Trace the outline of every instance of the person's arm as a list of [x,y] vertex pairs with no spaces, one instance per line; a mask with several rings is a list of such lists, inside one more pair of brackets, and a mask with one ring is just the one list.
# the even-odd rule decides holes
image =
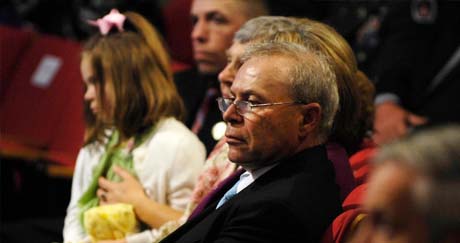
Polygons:
[[418,72],[416,64],[420,62],[420,53],[428,51],[429,46],[429,40],[433,34],[433,26],[428,24],[418,24],[412,17],[410,11],[411,7],[409,2],[391,2],[388,7],[388,11],[387,15],[382,23],[380,37],[381,37],[380,52],[376,59],[376,77],[374,77],[376,84],[376,101],[374,127],[374,141],[378,144],[382,144],[390,142],[407,134],[411,127],[420,125],[426,122],[426,118],[414,114],[410,110],[413,104],[414,84],[419,81],[414,79],[414,72]]
[[205,159],[205,150],[203,145],[190,131],[184,132],[185,127],[177,127],[178,121],[167,120],[169,126],[162,127],[152,140],[133,151],[137,176],[137,179],[125,171],[116,168],[123,180],[120,184],[101,179],[100,188],[98,195],[105,191],[106,203],[112,203],[121,202],[133,205],[136,215],[140,220],[149,225],[152,229],[131,235],[125,238],[127,243],[148,242],[153,242],[157,236],[156,229],[168,222],[179,219],[190,200],[190,196]]
[[119,240],[101,240],[96,243],[126,243],[126,240],[125,239],[121,239]]
[[90,179],[85,178],[92,178],[85,175],[88,171],[92,170],[91,157],[87,148],[82,148],[79,153],[77,159],[73,176],[72,182],[71,197],[70,202],[68,206],[67,211],[64,222],[63,234],[64,242],[89,242],[89,238],[85,232],[81,224],[79,216],[80,210],[78,206],[78,201],[88,186]]
[[374,130],[373,139],[376,144],[384,144],[392,141],[401,137],[405,135],[409,132],[412,127],[416,126],[421,125],[427,122],[427,119],[412,113],[402,107],[398,103],[391,101],[386,101],[376,105],[374,125]]
[[99,180],[99,186],[100,188],[97,193],[100,199],[102,197],[101,204],[125,203],[133,205],[136,214],[141,221],[149,225],[150,227],[155,228],[159,227],[168,221],[178,219],[182,216],[182,212],[164,204],[158,203],[148,197],[144,191],[144,189],[138,180],[132,176],[129,172],[115,165],[114,172],[122,178],[122,182],[113,182],[101,177]]
[[109,240],[97,241],[97,243],[127,243],[125,239],[121,239],[117,240]]
[[[101,198],[101,204],[124,203],[133,205],[135,212],[139,219],[153,228],[157,228],[169,221],[178,219],[182,216],[183,210],[178,209],[185,209],[186,205],[189,201],[195,183],[201,170],[205,156],[204,149],[201,144],[190,144],[190,139],[184,139],[174,146],[175,155],[173,161],[166,161],[163,163],[169,164],[168,175],[165,179],[167,188],[163,189],[168,194],[166,199],[168,205],[161,203],[151,199],[151,195],[147,195],[144,188],[138,180],[127,171],[119,167],[115,167],[114,170],[123,180],[120,182],[113,182],[109,181],[104,178],[99,178],[99,189],[97,192],[98,197]],[[151,193],[157,193],[152,191]]]

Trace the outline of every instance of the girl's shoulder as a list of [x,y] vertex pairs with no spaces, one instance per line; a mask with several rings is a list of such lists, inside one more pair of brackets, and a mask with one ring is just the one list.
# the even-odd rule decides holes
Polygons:
[[158,123],[155,132],[152,137],[157,136],[163,136],[172,138],[176,138],[180,140],[182,139],[195,141],[199,141],[198,137],[188,128],[181,122],[174,118],[170,117],[162,120]]
[[162,148],[181,149],[188,148],[197,150],[201,150],[204,146],[197,136],[188,128],[181,122],[174,118],[165,118],[158,123],[155,128],[154,132],[143,142],[142,147],[147,147],[158,146],[160,143]]

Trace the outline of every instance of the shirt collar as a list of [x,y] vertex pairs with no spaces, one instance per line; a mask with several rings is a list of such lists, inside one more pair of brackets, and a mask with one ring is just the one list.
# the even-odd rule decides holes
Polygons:
[[237,187],[237,194],[251,184],[258,178],[269,171],[271,169],[277,165],[276,163],[271,165],[260,168],[256,170],[249,171],[245,171],[240,177],[239,183]]

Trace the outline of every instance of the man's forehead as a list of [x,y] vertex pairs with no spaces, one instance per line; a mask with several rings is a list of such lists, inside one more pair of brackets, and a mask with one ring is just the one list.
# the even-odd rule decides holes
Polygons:
[[244,65],[240,67],[236,74],[234,82],[235,83],[234,85],[236,86],[244,84],[249,84],[247,83],[253,82],[260,78],[260,64],[254,64],[250,62],[251,60],[247,61]]
[[226,55],[229,57],[233,57],[231,56],[237,57],[241,57],[247,45],[248,44],[243,44],[237,41],[235,41],[230,47],[230,48],[226,50]]
[[244,63],[239,69],[235,77],[234,83],[232,86],[232,90],[235,89],[235,91],[240,90],[244,90],[255,86],[259,88],[267,88],[271,86],[275,86],[284,83],[284,79],[282,75],[286,73],[280,70],[284,69],[278,65],[277,59],[272,59],[267,56],[259,57],[251,58]]
[[193,14],[204,14],[214,12],[225,14],[236,14],[236,13],[243,4],[241,4],[239,0],[194,0],[192,5],[191,12]]
[[414,179],[414,175],[406,168],[393,163],[388,163],[383,165],[376,168],[372,176],[369,185],[369,191],[368,202],[378,201],[387,203],[396,203],[400,201],[402,196],[410,191],[410,187]]
[[254,56],[246,60],[240,68],[237,74],[241,72],[250,72],[247,74],[257,75],[260,77],[271,77],[270,79],[281,78],[288,75],[289,71],[289,66],[293,64],[292,60],[286,57],[277,55],[262,55],[258,56]]

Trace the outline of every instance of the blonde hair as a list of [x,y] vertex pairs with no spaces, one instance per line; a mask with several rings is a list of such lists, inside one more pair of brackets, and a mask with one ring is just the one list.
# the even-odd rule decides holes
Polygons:
[[144,17],[134,12],[125,12],[126,20],[124,24],[125,31],[93,36],[83,47],[82,58],[89,58],[95,74],[96,83],[99,87],[98,91],[101,103],[105,95],[102,87],[107,84],[113,93],[114,102],[113,113],[113,124],[104,124],[96,119],[95,123],[89,124],[85,144],[101,140],[104,136],[104,131],[108,125],[113,126],[119,131],[122,138],[128,138],[143,131],[165,117],[175,117],[182,120],[184,110],[183,103],[177,92],[170,67],[169,56],[165,49],[160,35]]
[[373,85],[367,78],[364,73],[358,71],[356,59],[353,51],[345,39],[336,31],[331,27],[325,24],[305,18],[296,19],[302,34],[304,45],[308,46],[323,53],[328,56],[331,64],[336,75],[340,99],[340,105],[334,121],[334,129],[329,139],[337,141],[343,145],[349,154],[351,154],[358,150],[366,133],[367,128],[363,121],[369,119],[362,114],[364,114],[361,101],[358,92],[358,78],[362,82],[368,81],[369,85]]
[[259,16],[261,17],[254,18],[248,21],[236,32],[234,37],[234,41],[244,44],[250,42],[267,42],[279,33],[286,33],[297,32],[298,27],[295,23],[292,18],[280,16]]

